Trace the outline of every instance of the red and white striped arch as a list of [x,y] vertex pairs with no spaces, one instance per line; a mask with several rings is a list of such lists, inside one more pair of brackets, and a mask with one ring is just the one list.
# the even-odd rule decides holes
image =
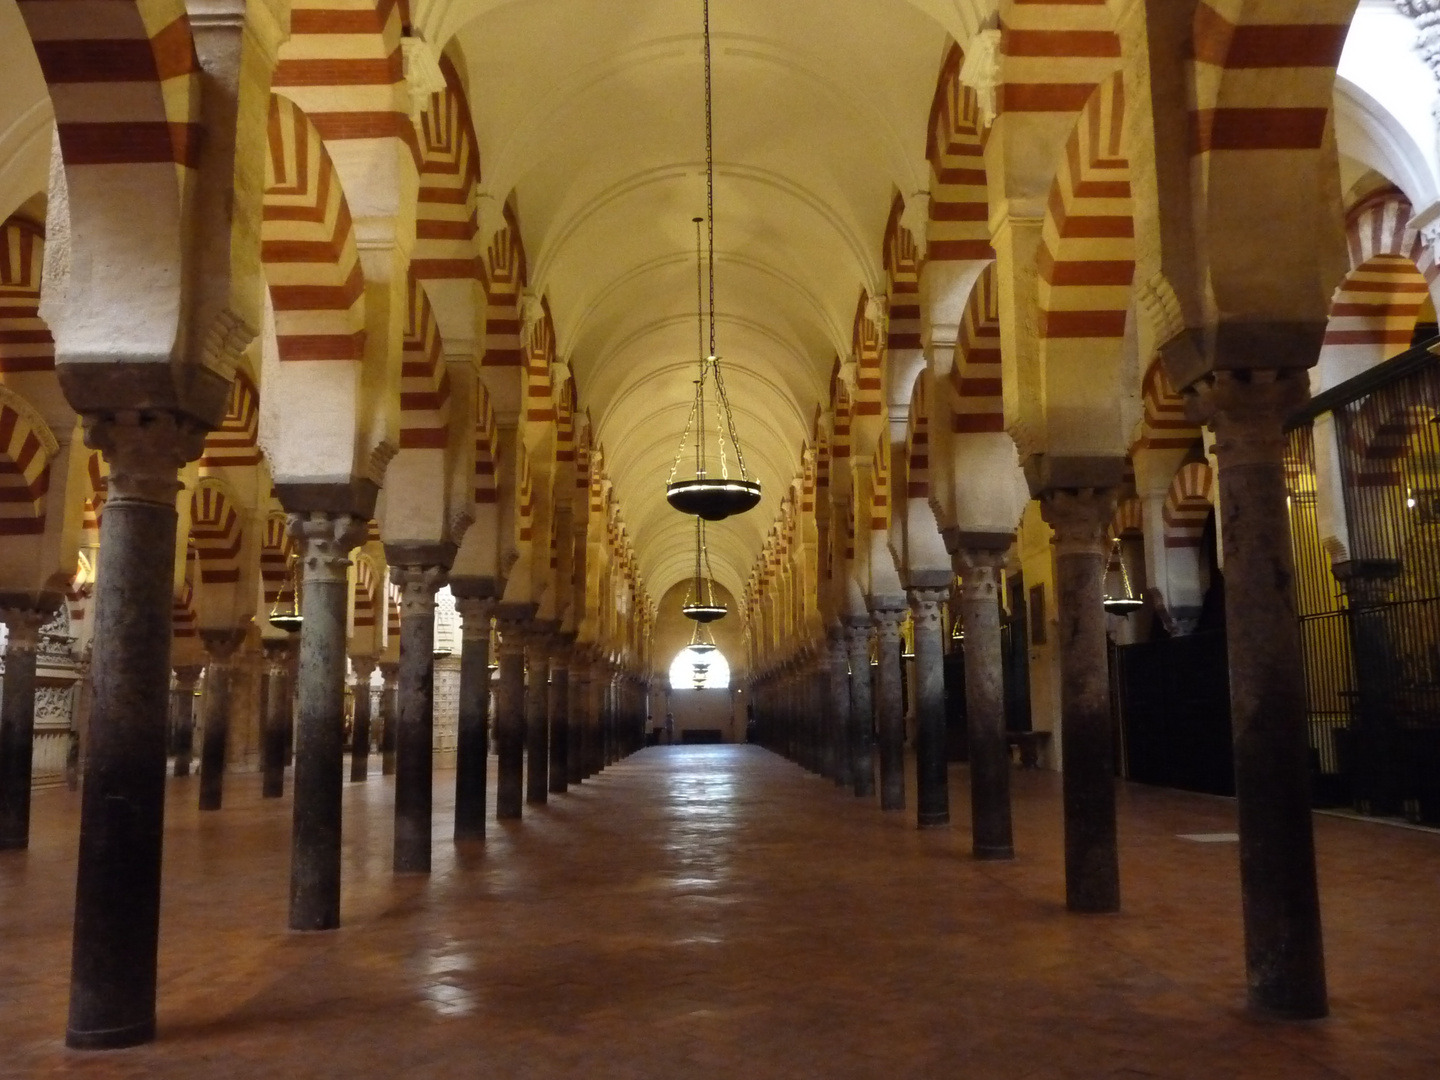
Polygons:
[[303,111],[291,101],[272,94],[268,123],[268,149],[262,230],[262,258],[275,314],[280,361],[362,361],[365,344],[364,279],[355,243],[352,217],[337,174],[318,132]]
[[1206,524],[1213,507],[1214,474],[1209,464],[1202,461],[1189,463],[1181,467],[1173,479],[1166,497],[1163,513],[1165,547],[1170,548],[1195,548],[1201,545]]
[[556,357],[556,341],[554,325],[547,297],[540,300],[540,312],[531,329],[529,337],[525,344],[524,393],[526,420],[532,423],[550,423],[556,419],[551,372],[551,367]]
[[265,604],[271,608],[282,602],[287,604],[293,601],[295,585],[290,566],[294,542],[287,529],[287,518],[283,513],[273,512],[267,516],[262,533],[260,553],[260,573]]
[[403,334],[400,397],[400,449],[443,449],[447,446],[451,387],[438,325],[422,284],[412,273],[408,284],[407,311]]
[[483,270],[476,249],[477,225],[474,194],[481,178],[480,157],[473,123],[458,73],[449,58],[442,56],[439,63],[446,80],[446,90],[433,95],[418,123],[421,160],[417,215],[416,243],[411,255],[411,272],[422,280],[476,280]]
[[906,479],[907,495],[909,499],[928,499],[930,492],[930,472],[929,420],[925,378],[916,380],[911,399],[907,427],[906,454],[907,458]]
[[958,79],[965,57],[958,45],[952,45],[941,68],[928,125],[927,154],[931,171],[931,194],[926,255],[928,261],[986,261],[994,258],[989,231],[988,183],[984,159],[985,138],[976,93]]
[[1187,417],[1183,400],[1170,383],[1160,359],[1156,357],[1148,367],[1142,381],[1143,425],[1141,438],[1134,450],[1188,450],[1201,440],[1200,426]]
[[400,0],[291,0],[289,38],[281,47],[272,85],[276,91],[297,103],[311,118],[326,141],[397,138],[409,147],[419,165],[419,144],[410,116],[410,100],[405,78],[402,44],[404,9]]
[[999,11],[1003,78],[998,103],[999,113],[1073,113],[1083,107],[1097,86],[1117,68],[1122,48],[1106,0],[1002,0]]
[[1337,362],[1339,371],[1350,377],[1409,348],[1419,316],[1440,273],[1433,254],[1410,223],[1414,213],[1408,200],[1397,190],[1390,189],[1371,196],[1353,208],[1347,216],[1347,238],[1351,269],[1332,301],[1323,347],[1322,364]]
[[883,438],[878,441],[872,457],[872,487],[870,505],[870,523],[872,530],[879,532],[888,532],[891,524],[891,452],[889,439]]
[[1139,498],[1132,496],[1119,500],[1107,532],[1108,539],[1112,541],[1118,537],[1138,537],[1143,535],[1144,525],[1144,506]]
[[373,633],[377,625],[379,604],[382,599],[377,588],[378,575],[371,559],[365,555],[358,555],[355,560],[353,618],[353,629],[357,632]]
[[861,290],[852,329],[852,351],[857,364],[857,384],[851,419],[878,418],[883,415],[884,392],[883,379],[883,361],[885,342],[880,329],[868,314],[871,307],[869,294]]
[[201,583],[205,585],[234,584],[240,580],[241,572],[240,562],[243,540],[240,515],[234,500],[226,486],[216,478],[202,478],[192,495],[190,543],[198,564]]
[[495,415],[488,392],[482,383],[476,382],[476,404],[474,462],[474,496],[476,504],[489,505],[498,503],[497,472],[499,449]]
[[1048,200],[1040,256],[1041,339],[1049,340],[1082,340],[1118,348],[1124,335],[1135,265],[1134,222],[1129,162],[1123,150],[1124,86],[1118,73],[1098,87],[1085,105],[1067,145]]
[[993,263],[979,277],[968,301],[959,330],[954,364],[948,376],[953,394],[950,430],[957,434],[999,433],[1004,431],[1001,337],[998,288]]
[[883,241],[883,263],[887,278],[888,292],[886,350],[918,350],[922,348],[921,327],[920,274],[922,258],[914,238],[901,222],[905,206],[904,198],[897,193],[894,197]]
[[22,217],[10,217],[0,228],[0,379],[9,374],[54,371],[55,347],[50,330],[39,314],[44,248],[44,229]]
[[240,368],[236,372],[227,402],[225,414],[219,427],[207,435],[200,465],[202,469],[229,467],[245,467],[259,465],[262,456],[258,444],[259,395],[254,382],[244,369]]
[[16,396],[0,399],[0,536],[38,535],[44,532],[46,520],[46,506],[51,476],[49,455],[45,443],[54,441],[44,429],[44,421]]
[[195,594],[193,584],[188,573],[174,594],[172,601],[172,637],[176,639],[192,639],[199,637],[199,622],[195,607]]
[[486,252],[484,281],[487,303],[484,367],[524,367],[526,346],[522,341],[523,328],[520,307],[521,298],[528,281],[526,258],[518,220],[512,206],[508,203],[503,207],[504,225],[490,241]]

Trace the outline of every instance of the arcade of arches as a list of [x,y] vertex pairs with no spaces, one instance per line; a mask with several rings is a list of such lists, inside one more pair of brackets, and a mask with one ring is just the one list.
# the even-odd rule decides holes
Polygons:
[[[173,879],[165,801],[194,791],[205,827],[221,828],[250,772],[287,818],[289,931],[339,928],[356,790],[393,793],[393,872],[426,876],[442,856],[591,797],[602,775],[684,766],[684,750],[643,750],[664,714],[670,666],[692,631],[678,611],[694,564],[693,531],[664,494],[694,389],[696,215],[706,210],[701,0],[0,0],[0,615],[6,630],[0,765],[0,882],[22,889],[40,837],[78,836],[67,1014],[48,1021],[73,1049],[132,1047],[165,1036],[161,888]],[[1240,853],[1233,991],[1258,1016],[1313,1020],[1330,1012],[1311,797],[1378,715],[1361,674],[1318,729],[1305,588],[1372,613],[1416,543],[1348,519],[1347,453],[1365,460],[1357,489],[1393,486],[1428,523],[1429,404],[1396,406],[1365,440],[1319,406],[1404,361],[1423,378],[1440,274],[1440,0],[714,0],[714,309],[735,420],[762,503],[707,531],[738,737],[764,746],[875,806],[876,818],[964,838],[955,859],[1033,861],[1019,829],[1044,773],[1013,777],[1011,751],[1055,775],[1056,922],[1123,910],[1116,768],[1131,777],[1111,704],[1133,689],[1142,645],[1182,659],[1193,641],[1223,641],[1208,689],[1224,726]],[[31,812],[67,774],[80,793],[69,817],[31,833]],[[1355,614],[1355,669],[1397,651]],[[1433,809],[1428,797],[1380,792],[1366,809]],[[1186,692],[1160,690],[1160,716],[1196,711]],[[792,767],[750,749],[757,777]],[[1140,602],[1128,617],[1105,613],[1122,594]],[[270,619],[299,609],[293,637]],[[1314,560],[1291,548],[1313,532]]]

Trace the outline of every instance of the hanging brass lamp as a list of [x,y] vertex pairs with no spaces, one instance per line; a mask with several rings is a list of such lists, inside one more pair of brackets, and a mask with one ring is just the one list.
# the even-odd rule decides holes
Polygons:
[[704,658],[715,652],[717,648],[707,624],[698,622],[697,623],[692,634],[692,638],[687,648],[691,653],[698,657]]
[[[725,387],[717,345],[715,298],[713,106],[709,0],[704,0],[703,15],[707,215],[695,219],[697,239],[697,301],[700,330],[700,354],[694,401],[667,486],[667,500],[676,510],[715,522],[755,508],[761,498],[761,485],[749,477]],[[693,477],[680,474],[693,435]],[[717,460],[712,460],[708,425],[711,414],[715,422],[714,442]],[[733,453],[738,476],[731,477],[727,441]],[[708,251],[708,309],[705,303],[705,256]],[[708,245],[701,244],[700,224],[707,226]],[[707,388],[713,383],[714,404],[707,399]],[[708,349],[705,333],[708,314]]]
[[1117,535],[1113,542],[1110,559],[1105,574],[1108,580],[1110,568],[1118,566],[1120,578],[1121,591],[1114,594],[1107,592],[1103,600],[1103,607],[1106,613],[1123,617],[1127,617],[1144,606],[1144,601],[1135,595],[1124,560],[1120,539]]
[[705,543],[705,519],[696,517],[695,558],[694,573],[689,594],[682,609],[684,615],[698,623],[705,624],[719,620],[728,614],[728,608],[719,602],[714,593],[713,574],[709,566],[708,549]]
[[269,623],[276,628],[292,635],[299,632],[303,624],[303,618],[300,608],[300,580],[298,560],[291,556],[286,576],[290,578],[291,594],[289,605],[283,603],[285,590],[283,586],[268,617]]

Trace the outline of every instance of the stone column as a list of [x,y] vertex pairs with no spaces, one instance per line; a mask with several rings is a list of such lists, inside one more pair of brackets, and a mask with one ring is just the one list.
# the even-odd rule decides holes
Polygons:
[[808,698],[812,719],[810,730],[816,770],[822,778],[833,780],[837,767],[835,742],[832,735],[835,716],[830,699],[830,669],[828,645],[812,656],[809,674],[809,689]]
[[204,711],[200,771],[199,810],[216,811],[222,807],[224,773],[235,678],[234,656],[244,638],[244,630],[201,630],[201,638],[209,660],[206,670],[203,703]]
[[398,720],[399,664],[395,662],[382,662],[378,665],[382,678],[382,688],[380,698],[381,727],[380,746],[382,761],[382,776],[394,775],[396,770],[396,737]]
[[526,802],[543,806],[548,800],[549,740],[548,716],[549,708],[549,669],[551,644],[548,633],[535,633],[531,637],[526,653],[527,677],[525,717],[527,756],[527,778]]
[[291,723],[290,641],[265,643],[265,656],[268,667],[264,721],[262,735],[262,798],[280,798],[284,791],[286,737]]
[[844,630],[837,625],[828,631],[828,679],[831,719],[830,738],[833,742],[835,763],[834,778],[836,786],[848,789],[854,786],[854,756],[851,749],[850,731],[851,725],[850,680]]
[[1109,558],[1105,532],[1114,511],[1114,489],[1050,490],[1041,497],[1042,515],[1053,530],[1057,619],[1059,628],[1061,732],[1067,908],[1076,913],[1108,913],[1120,910],[1120,889],[1116,829],[1114,761],[1102,577]]
[[964,631],[967,730],[971,783],[972,851],[977,859],[1008,859],[1014,856],[1010,792],[1010,759],[1005,727],[1004,678],[999,605],[1000,575],[1006,558],[1002,550],[966,548],[956,552],[956,564],[961,577],[959,614]]
[[296,538],[303,573],[302,590],[303,623],[300,634],[299,705],[295,744],[294,800],[289,927],[300,932],[337,929],[340,917],[341,821],[344,753],[344,699],[349,552],[364,540],[367,522],[356,516],[319,511],[289,514],[289,532]]
[[490,636],[494,602],[488,599],[459,597],[456,605],[462,619],[462,646],[456,767],[455,840],[483,840],[485,835],[485,816],[488,780],[489,726]]
[[946,713],[943,634],[941,606],[950,594],[948,588],[913,588],[908,591],[914,625],[915,657],[913,668],[915,684],[916,723],[917,823],[921,829],[947,826],[950,822],[947,756],[946,751]]
[[102,517],[95,597],[92,674],[94,690],[84,767],[76,890],[67,1045],[81,1050],[134,1046],[154,1038],[166,758],[165,733],[170,677],[171,622],[180,466],[200,455],[204,434],[168,413],[126,412],[102,420],[86,417],[86,443],[102,451],[110,466],[109,493]]
[[373,656],[351,657],[351,665],[355,673],[354,700],[351,745],[351,782],[364,782],[368,776],[368,762],[371,739],[371,679],[377,663]]
[[566,767],[567,785],[574,786],[583,782],[584,776],[585,731],[587,723],[588,681],[588,665],[578,656],[573,656],[569,674],[570,682],[567,701],[569,706],[568,743]]
[[0,691],[0,850],[28,848],[34,735],[36,653],[40,629],[54,617],[54,610],[15,606],[0,609],[0,619],[8,630],[3,687]]
[[901,627],[905,611],[880,609],[872,613],[878,640],[878,700],[876,704],[879,732],[881,809],[889,811],[903,810],[905,806],[905,722],[900,660]]
[[525,633],[523,620],[502,618],[499,625],[499,690],[497,698],[496,745],[498,762],[497,785],[497,819],[519,819],[522,815],[524,787],[525,699]]
[[1215,431],[1226,587],[1226,614],[1249,1004],[1255,1011],[1290,1018],[1319,1018],[1328,1008],[1309,785],[1305,676],[1293,591],[1293,566],[1283,461],[1285,418],[1307,398],[1308,373],[1297,370],[1280,373],[1261,371],[1216,373],[1192,390],[1197,413]]
[[174,776],[178,778],[190,776],[193,754],[195,693],[203,668],[197,665],[175,668],[176,694],[176,750],[174,768]]
[[568,785],[568,759],[570,735],[569,712],[569,674],[570,652],[568,645],[562,644],[554,650],[551,660],[550,674],[549,721],[550,725],[549,762],[549,791],[553,793],[565,793]]
[[860,617],[847,626],[847,649],[849,654],[851,715],[850,720],[850,743],[853,789],[856,797],[872,797],[875,792],[874,724],[870,662],[870,630],[867,619]]
[[428,874],[431,868],[433,779],[434,627],[435,594],[443,584],[454,552],[421,562],[401,563],[402,555],[387,548],[392,580],[401,590],[401,631],[399,677],[399,720],[396,731],[396,772],[393,868],[396,874]]

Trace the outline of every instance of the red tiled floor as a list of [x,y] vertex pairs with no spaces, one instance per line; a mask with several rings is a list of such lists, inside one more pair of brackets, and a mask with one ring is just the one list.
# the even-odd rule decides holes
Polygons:
[[226,809],[200,818],[193,780],[172,782],[168,821],[158,1043],[133,1051],[81,1055],[62,1048],[78,801],[63,790],[37,794],[32,850],[0,856],[0,1076],[183,1077],[641,1077],[1011,1078],[1336,1078],[1440,1078],[1440,836],[1330,818],[1316,819],[1334,1016],[1309,1026],[1259,1023],[1244,1016],[1235,845],[1194,843],[1175,834],[1232,831],[1231,802],[1132,787],[1120,795],[1125,914],[1078,919],[1062,911],[1057,776],[1016,774],[1017,862],[982,865],[969,860],[964,769],[952,775],[955,828],[921,835],[909,815],[886,815],[758,748],[649,749],[511,827],[492,824],[484,850],[457,851],[449,841],[452,775],[437,772],[436,871],[429,880],[395,880],[389,871],[392,783],[377,776],[346,791],[345,929],[316,937],[285,933],[290,803],[261,802],[257,776],[227,777]]

